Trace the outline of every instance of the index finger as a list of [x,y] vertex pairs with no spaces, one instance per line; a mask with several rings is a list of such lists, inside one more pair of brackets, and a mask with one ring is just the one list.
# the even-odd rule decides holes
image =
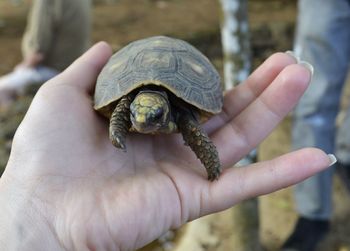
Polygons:
[[274,54],[267,59],[243,82],[236,87],[230,90],[225,94],[224,101],[223,111],[217,116],[213,117],[210,121],[210,123],[206,123],[204,127],[206,131],[210,134],[222,126],[242,111],[258,97],[273,81],[287,66],[297,63],[295,58],[289,54],[279,52]]

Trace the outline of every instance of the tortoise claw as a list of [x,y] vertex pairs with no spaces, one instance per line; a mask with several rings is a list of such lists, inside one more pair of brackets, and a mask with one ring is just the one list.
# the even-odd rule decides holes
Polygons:
[[130,108],[131,97],[132,96],[128,95],[121,98],[121,99],[114,110],[111,116],[110,123],[109,131],[110,139],[113,145],[117,148],[122,149],[125,153],[126,151],[126,144],[125,146],[126,136],[128,131],[131,125],[130,117],[129,115],[130,111],[129,106]]
[[119,135],[115,135],[115,133],[112,133],[111,137],[110,138],[113,145],[117,148],[122,149],[125,153],[127,149],[126,148],[125,139],[124,139]]
[[221,172],[220,166],[215,166],[215,168],[211,169],[207,169],[208,176],[208,180],[211,181],[218,180],[219,177]]

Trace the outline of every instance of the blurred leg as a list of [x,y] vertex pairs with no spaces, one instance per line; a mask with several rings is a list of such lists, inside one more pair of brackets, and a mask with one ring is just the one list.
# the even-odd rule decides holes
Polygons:
[[[292,141],[294,149],[311,146],[318,147],[329,153],[334,153],[335,129],[335,121],[339,108],[339,101],[347,72],[350,52],[350,4],[348,0],[326,0],[322,1],[314,0],[299,0],[299,7],[298,24],[295,45],[295,52],[301,59],[310,62],[314,67],[314,76],[310,86],[295,109],[292,131]],[[313,251],[318,243],[329,230],[329,221],[332,211],[332,169],[329,169],[310,178],[296,186],[295,193],[296,206],[300,216],[293,232],[283,246],[281,250]]]
[[345,116],[344,120],[341,124],[338,130],[336,140],[336,155],[339,162],[345,164],[349,164],[350,166],[350,107],[349,107]]
[[38,82],[41,83],[45,82],[50,79],[54,77],[60,72],[52,68],[44,66],[39,66],[35,68],[35,69],[38,75]]
[[[295,45],[296,53],[304,60],[308,61],[314,66],[315,70],[311,85],[299,103],[295,111],[292,135],[293,147],[298,148],[309,146],[316,146],[330,153],[334,153],[335,129],[335,121],[339,108],[339,100],[347,72],[350,50],[348,41],[350,40],[350,5],[348,0],[324,0],[321,5],[318,0],[299,0],[299,12],[297,33]],[[328,170],[310,178],[296,187],[296,200],[298,212],[302,215],[310,219],[329,219],[331,215],[332,170]]]
[[48,67],[43,66],[39,66],[35,68],[31,68],[21,67],[17,68],[12,72],[0,77],[0,91],[5,90],[20,91],[27,86],[31,84],[35,84],[42,83],[57,75],[59,72],[55,70]]
[[37,84],[41,84],[55,76],[60,72],[44,66],[40,66],[35,68],[27,68],[21,67],[17,68],[12,72],[0,77],[0,108],[5,109],[14,101],[16,96],[24,90],[28,85]]

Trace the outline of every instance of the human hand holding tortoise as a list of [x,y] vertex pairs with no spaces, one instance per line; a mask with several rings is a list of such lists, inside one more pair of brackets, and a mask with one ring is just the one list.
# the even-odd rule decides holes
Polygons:
[[109,133],[113,145],[126,151],[126,139],[128,131],[135,131],[149,134],[172,133],[180,132],[187,146],[188,144],[206,168],[210,182],[217,179],[221,170],[220,162],[217,150],[205,131],[201,128],[200,123],[207,121],[209,117],[220,112],[223,104],[223,97],[219,74],[207,58],[195,48],[185,41],[164,36],[156,36],[133,42],[120,50],[112,56],[101,72],[97,80],[94,98],[95,102],[94,108],[110,120]]
[[276,53],[268,59],[241,85],[225,94],[223,111],[209,120],[203,127],[217,148],[223,170],[218,180],[213,182],[208,181],[201,164],[188,147],[184,147],[182,137],[178,134],[149,135],[132,133],[127,138],[128,152],[118,151],[110,142],[108,132],[109,122],[97,114],[92,107],[92,95],[97,76],[111,55],[111,49],[104,43],[98,43],[64,72],[44,85],[37,94],[14,138],[12,152],[6,169],[0,180],[0,246],[7,250],[124,250],[131,250],[141,247],[171,228],[176,228],[186,222],[207,214],[223,210],[248,198],[272,192],[298,182],[324,169],[331,164],[332,159],[320,150],[312,148],[301,150],[284,155],[272,160],[253,164],[244,168],[229,168],[262,141],[293,107],[307,87],[310,79],[310,73],[303,65],[298,65],[292,57],[283,53]]

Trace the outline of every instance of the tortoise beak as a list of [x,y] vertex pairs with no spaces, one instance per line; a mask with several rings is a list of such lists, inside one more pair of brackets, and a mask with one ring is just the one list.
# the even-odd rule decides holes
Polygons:
[[138,132],[147,134],[149,133],[153,133],[157,131],[160,127],[158,125],[154,126],[154,125],[152,126],[143,124],[139,124],[135,123],[136,124],[133,124],[134,129]]
[[153,133],[157,131],[160,127],[159,123],[155,124],[149,123],[145,117],[144,115],[143,118],[137,117],[139,118],[135,118],[131,116],[131,120],[133,129],[135,129],[135,131],[142,133]]

